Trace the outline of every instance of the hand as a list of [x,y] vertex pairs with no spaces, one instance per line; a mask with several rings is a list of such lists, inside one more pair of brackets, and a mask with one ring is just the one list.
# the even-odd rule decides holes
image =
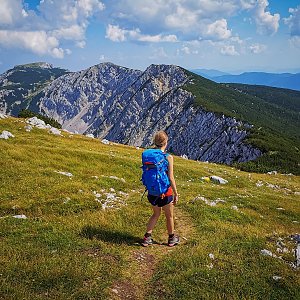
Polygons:
[[178,194],[175,194],[173,197],[173,204],[176,205],[178,201],[178,197],[179,199]]

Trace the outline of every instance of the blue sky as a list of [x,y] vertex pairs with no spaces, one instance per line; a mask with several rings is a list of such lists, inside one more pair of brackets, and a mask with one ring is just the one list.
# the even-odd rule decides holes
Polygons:
[[80,70],[102,62],[109,61],[122,66],[143,70],[152,63],[176,64],[189,69],[201,68],[214,69],[235,73],[246,71],[291,72],[300,72],[300,0],[151,0],[4,0],[0,0],[0,74],[17,64],[41,61],[49,62],[54,65],[74,71]]

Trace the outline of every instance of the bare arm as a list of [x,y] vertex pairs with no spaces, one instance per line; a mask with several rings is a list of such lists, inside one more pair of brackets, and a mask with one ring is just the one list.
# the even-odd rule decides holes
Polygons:
[[174,196],[174,204],[175,202],[175,205],[178,200],[178,194],[177,190],[174,176],[173,171],[173,157],[172,155],[168,155],[167,158],[169,163],[168,168],[168,176],[170,181]]

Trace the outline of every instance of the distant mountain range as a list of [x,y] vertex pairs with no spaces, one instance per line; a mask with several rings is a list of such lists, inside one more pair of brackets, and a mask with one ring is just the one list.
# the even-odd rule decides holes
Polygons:
[[246,72],[238,75],[234,75],[216,70],[199,69],[195,69],[190,71],[193,72],[204,77],[219,83],[238,83],[247,84],[268,86],[275,87],[284,88],[296,90],[300,90],[300,73],[293,74],[291,73],[278,73],[280,74],[275,73],[255,72]]
[[274,88],[223,84],[219,84],[174,65],[151,65],[144,71],[130,69],[109,63],[102,63],[78,72],[71,72],[43,63],[16,66],[0,76],[0,112],[17,116],[21,109],[28,109],[54,119],[60,123],[64,129],[74,132],[89,134],[112,141],[137,146],[147,147],[151,145],[153,133],[157,130],[165,130],[170,137],[169,150],[178,155],[187,155],[190,159],[230,164],[236,164],[243,169],[263,172],[273,170],[298,173],[300,138],[299,131],[300,121],[298,108],[300,92]]

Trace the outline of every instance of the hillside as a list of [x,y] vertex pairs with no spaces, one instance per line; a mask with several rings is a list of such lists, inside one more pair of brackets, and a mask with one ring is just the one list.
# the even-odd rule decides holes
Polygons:
[[[219,114],[224,114],[255,125],[250,131],[250,135],[247,138],[248,142],[262,150],[264,154],[256,160],[251,162],[240,164],[245,170],[267,172],[271,168],[285,172],[293,172],[299,175],[300,147],[300,136],[299,134],[300,122],[299,112],[290,108],[291,104],[294,109],[298,104],[298,92],[287,90],[269,89],[276,93],[273,97],[264,95],[260,94],[255,96],[252,88],[253,95],[245,89],[239,90],[236,86],[226,85],[221,85],[197,75],[189,72],[191,82],[184,87],[195,96],[194,106],[199,107],[203,107],[208,111],[213,111]],[[284,101],[284,99],[288,99],[284,105],[278,105],[276,102]],[[285,98],[281,97],[284,92]],[[291,97],[289,93],[293,93]]]
[[236,84],[227,84],[225,85],[235,89],[235,90],[243,92],[262,99],[272,104],[274,104],[282,108],[290,110],[299,114],[300,110],[300,91],[296,91],[288,89],[276,88],[271,87],[267,86],[256,85]]
[[53,67],[51,64],[42,62],[36,63],[16,66],[1,75],[0,76],[0,112],[17,116],[22,109],[28,108],[33,97],[35,96],[53,80],[67,73],[69,71],[62,69]]
[[[0,133],[6,129],[16,137],[0,140],[1,155],[0,182],[0,262],[1,268],[0,289],[1,299],[200,299],[300,299],[300,280],[299,271],[293,267],[295,244],[290,236],[299,233],[300,211],[300,181],[298,176],[278,174],[259,174],[243,172],[228,166],[193,161],[175,157],[175,175],[181,199],[175,209],[177,231],[181,236],[182,243],[177,247],[170,249],[163,244],[167,238],[164,219],[160,220],[154,235],[157,244],[147,248],[141,248],[138,243],[144,232],[147,220],[151,213],[146,200],[140,200],[143,189],[140,182],[141,149],[113,143],[105,144],[98,140],[62,131],[62,137],[34,127],[31,131],[26,131],[24,119],[0,118]],[[200,178],[212,175],[220,176],[229,181],[227,185],[218,185]],[[22,219],[12,217],[17,215],[24,215]]]

